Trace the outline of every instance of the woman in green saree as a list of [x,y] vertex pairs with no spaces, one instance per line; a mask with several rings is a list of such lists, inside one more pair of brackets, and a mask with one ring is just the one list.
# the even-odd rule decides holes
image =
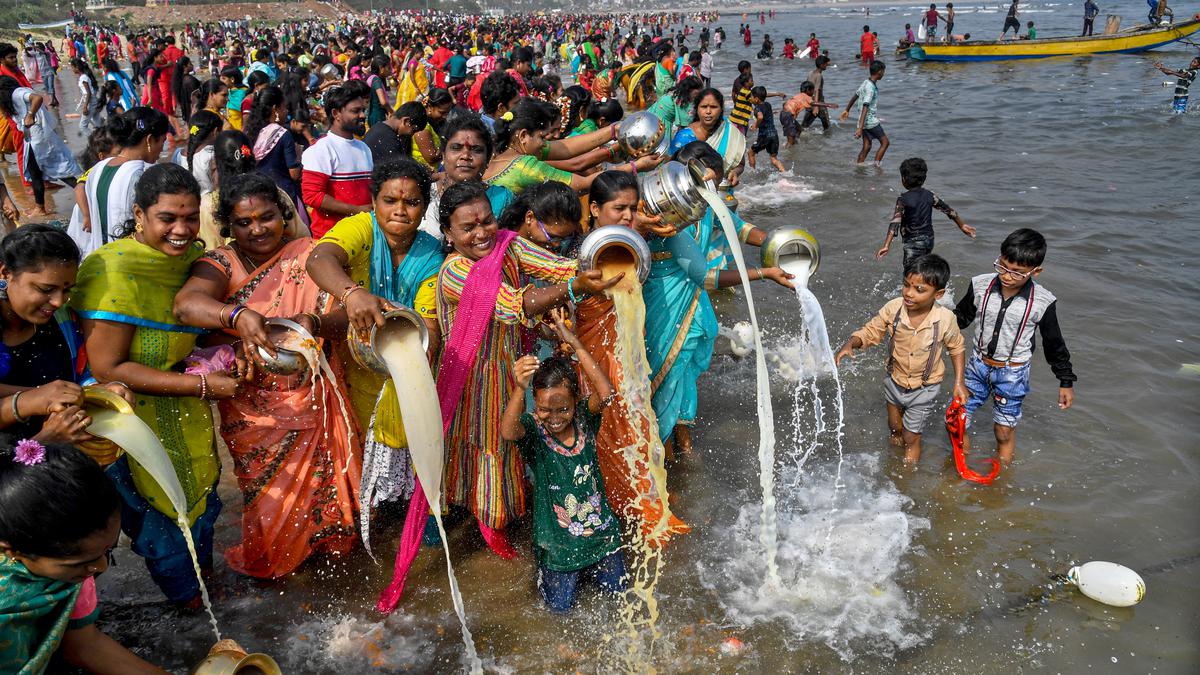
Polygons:
[[[213,526],[222,505],[215,490],[219,472],[209,400],[234,397],[240,378],[223,372],[187,375],[177,368],[192,351],[202,330],[177,323],[172,311],[175,296],[188,278],[192,264],[205,253],[197,237],[199,230],[199,186],[187,169],[171,163],[149,167],[135,186],[134,227],[123,237],[104,245],[83,261],[71,305],[81,318],[92,373],[101,382],[122,381],[136,394],[135,412],[159,437],[180,479],[187,502],[187,517],[202,568],[212,568]],[[195,606],[199,603],[199,585],[175,513],[162,490],[137,463],[124,457],[109,469],[123,499],[123,529],[133,541],[133,550],[144,557],[152,577],[170,601]],[[239,316],[235,312],[229,322],[235,326]]]

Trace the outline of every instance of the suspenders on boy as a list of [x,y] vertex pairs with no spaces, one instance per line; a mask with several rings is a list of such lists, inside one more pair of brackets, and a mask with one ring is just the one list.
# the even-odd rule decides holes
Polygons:
[[[922,375],[921,387],[925,387],[940,354],[940,324],[935,321],[932,330],[932,342],[928,359]],[[902,309],[898,309],[892,323],[887,345],[888,357],[886,368],[890,376],[894,369],[894,357],[895,335],[900,319]]]
[[[977,351],[980,356],[996,360],[993,356],[989,356],[986,352],[986,348],[983,339],[987,305],[999,279],[997,275],[989,284],[985,292],[979,314],[980,327],[978,331],[977,344]],[[1036,290],[1036,284],[1030,279],[1030,293],[1026,301],[1025,311],[1013,341],[1007,358],[1003,361],[1006,366],[1011,363],[1012,357],[1031,316]],[[1002,329],[1001,316],[998,314],[993,330],[994,335],[998,335]]]

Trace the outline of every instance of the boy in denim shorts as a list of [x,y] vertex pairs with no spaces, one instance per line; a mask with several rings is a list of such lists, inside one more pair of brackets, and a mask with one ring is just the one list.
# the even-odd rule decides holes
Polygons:
[[949,353],[955,372],[953,394],[965,400],[968,394],[963,381],[965,353],[964,341],[953,312],[935,302],[944,295],[950,272],[949,264],[939,256],[932,254],[912,260],[906,268],[902,296],[890,301],[862,328],[855,332],[835,356],[835,364],[858,349],[880,344],[886,338],[888,347],[887,368],[888,376],[883,379],[892,444],[905,447],[905,463],[911,465],[920,459],[923,426],[935,409],[945,369],[941,358],[943,351]]
[[906,191],[898,197],[883,245],[876,253],[876,259],[880,260],[888,254],[892,242],[898,234],[903,242],[903,265],[905,269],[913,259],[931,253],[934,246],[933,210],[938,210],[954,222],[964,234],[974,239],[977,230],[964,222],[956,211],[932,192],[923,187],[927,176],[928,168],[924,159],[915,157],[904,160],[900,166],[901,182]]
[[[1031,229],[1023,228],[1013,232],[1002,242],[1000,255],[994,263],[995,273],[976,276],[955,309],[959,328],[965,328],[978,319],[975,350],[967,364],[966,385],[971,395],[966,401],[967,415],[972,416],[990,397],[993,401],[992,415],[1000,460],[1005,463],[1011,462],[1015,448],[1015,428],[1022,415],[1022,403],[1029,390],[1030,362],[1033,354],[1035,330],[1041,332],[1044,354],[1059,382],[1058,408],[1065,410],[1073,404],[1073,383],[1077,379],[1073,371],[1069,352],[1058,323],[1055,296],[1033,279],[1040,274],[1047,248],[1044,236]],[[969,438],[963,443],[968,452]]]

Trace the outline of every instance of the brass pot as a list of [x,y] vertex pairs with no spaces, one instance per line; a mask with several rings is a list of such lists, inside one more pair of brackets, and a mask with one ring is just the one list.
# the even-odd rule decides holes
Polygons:
[[589,233],[581,243],[579,251],[580,271],[587,271],[593,269],[602,269],[608,261],[618,264],[631,262],[636,268],[639,279],[644,283],[650,272],[651,255],[648,245],[640,235],[629,227],[618,225],[608,225],[596,229]]
[[413,324],[419,333],[423,347],[427,349],[429,342],[428,328],[421,317],[412,309],[405,307],[398,307],[384,313],[385,327],[372,326],[366,334],[357,330],[351,325],[348,331],[348,345],[351,356],[356,363],[363,367],[384,375],[389,375],[386,365],[379,355],[379,348],[383,345],[380,341],[381,337],[385,338],[389,330],[394,330],[398,325],[388,326],[394,322],[405,322]]
[[761,262],[764,267],[781,267],[786,271],[794,274],[800,269],[807,266],[807,274],[810,278],[817,270],[820,260],[820,246],[815,237],[807,231],[799,227],[785,228],[773,230],[761,247]]
[[247,654],[235,641],[226,639],[216,643],[204,660],[192,670],[192,675],[281,675],[281,669],[271,656],[260,653]]
[[[117,394],[99,385],[90,385],[83,388],[83,410],[91,416],[96,410],[112,410],[124,414],[134,414],[133,407],[123,398]],[[111,441],[102,437],[92,436],[88,440],[77,443],[76,447],[103,466],[107,466],[118,460],[124,453],[123,449]]]

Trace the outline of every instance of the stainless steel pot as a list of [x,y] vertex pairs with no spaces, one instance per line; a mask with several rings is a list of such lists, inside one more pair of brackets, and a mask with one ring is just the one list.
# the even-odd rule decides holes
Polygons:
[[299,334],[302,339],[312,340],[315,347],[315,339],[303,326],[288,319],[278,318],[271,318],[266,321],[268,328],[268,337],[276,347],[276,355],[272,356],[260,347],[258,351],[262,363],[263,369],[270,373],[278,375],[295,375],[305,370],[309,365],[301,352],[284,348],[278,346],[289,333]]
[[668,130],[657,116],[647,111],[640,111],[630,115],[620,122],[617,137],[617,146],[624,156],[633,159],[652,154],[659,155],[665,155],[670,144]]
[[580,271],[587,271],[593,269],[601,269],[610,262],[614,264],[628,264],[631,258],[636,267],[639,279],[643,282],[647,279],[650,270],[651,254],[648,245],[640,235],[629,227],[618,225],[608,225],[596,229],[589,233],[581,243],[579,251]]
[[796,274],[807,269],[807,276],[811,277],[817,270],[820,260],[820,246],[815,237],[803,228],[784,228],[773,230],[761,247],[761,262],[764,267],[780,267],[790,273]]
[[405,307],[398,307],[384,313],[385,323],[384,327],[372,326],[367,334],[357,330],[351,325],[348,331],[348,343],[351,356],[359,365],[385,375],[389,374],[386,365],[379,355],[379,349],[386,342],[390,332],[405,327],[408,322],[418,329],[423,347],[427,349],[429,342],[428,328],[421,317],[412,309]]
[[639,191],[647,212],[661,217],[664,222],[681,228],[697,221],[702,218],[708,208],[708,203],[704,200],[699,191],[702,186],[712,190],[712,185],[703,182],[703,172],[698,162],[689,166],[675,161],[668,161],[652,171],[639,175]]

